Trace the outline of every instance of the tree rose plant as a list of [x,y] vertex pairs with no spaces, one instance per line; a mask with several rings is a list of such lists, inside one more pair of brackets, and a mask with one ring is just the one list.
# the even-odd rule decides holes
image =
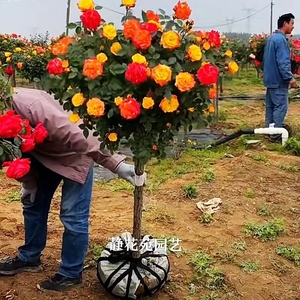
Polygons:
[[[82,0],[77,4],[82,13],[79,22],[69,24],[69,28],[75,29],[76,34],[72,37],[65,37],[51,48],[56,50],[53,59],[49,61],[47,68],[50,75],[46,87],[58,99],[65,110],[70,111],[70,122],[84,121],[79,125],[87,137],[91,130],[101,141],[101,148],[106,147],[112,151],[119,148],[121,138],[127,138],[133,153],[137,179],[142,179],[145,165],[153,157],[165,157],[167,147],[182,126],[192,129],[193,123],[203,120],[207,126],[212,120],[210,113],[212,89],[216,83],[220,72],[227,70],[233,73],[238,67],[229,56],[221,55],[217,50],[221,45],[220,35],[217,31],[206,32],[192,31],[193,22],[190,18],[191,10],[187,2],[178,2],[174,8],[174,13],[171,18],[161,8],[159,14],[152,11],[142,11],[142,19],[135,17],[131,10],[137,1],[123,0],[122,4],[126,9],[126,14],[122,20],[122,29],[118,29],[111,23],[104,22],[98,10],[102,8],[97,6],[90,0]],[[135,189],[135,220],[141,217],[141,205],[143,189],[143,182],[137,182]],[[140,239],[140,229],[135,226],[133,233],[136,239]]]
[[42,123],[37,124],[35,128],[31,127],[28,120],[22,118],[11,109],[11,99],[13,92],[12,88],[9,83],[9,78],[5,75],[3,70],[0,68],[0,103],[2,112],[0,115],[0,167],[7,167],[6,174],[8,178],[20,179],[30,171],[30,158],[22,158],[23,153],[27,153],[33,150],[36,144],[42,143],[47,136],[47,132]]

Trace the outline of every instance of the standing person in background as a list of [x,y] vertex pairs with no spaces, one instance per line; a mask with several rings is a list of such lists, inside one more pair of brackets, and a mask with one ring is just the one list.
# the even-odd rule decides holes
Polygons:
[[[278,28],[268,39],[264,50],[263,65],[263,78],[264,84],[267,89],[266,94],[266,110],[265,119],[266,127],[273,123],[275,124],[275,127],[283,127],[288,108],[288,91],[289,87],[294,88],[298,87],[296,80],[295,80],[291,71],[291,54],[288,42],[286,36],[287,34],[291,34],[294,28],[294,15],[290,13],[279,16],[277,23]],[[270,142],[279,142],[281,137],[280,135],[270,135]]]

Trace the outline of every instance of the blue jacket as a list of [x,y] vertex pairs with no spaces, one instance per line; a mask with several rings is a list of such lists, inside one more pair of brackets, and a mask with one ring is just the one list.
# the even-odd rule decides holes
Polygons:
[[263,77],[264,85],[268,88],[277,88],[284,87],[288,88],[290,82],[293,77],[291,70],[291,54],[289,46],[286,38],[284,34],[277,30],[268,39],[264,50],[263,65]]

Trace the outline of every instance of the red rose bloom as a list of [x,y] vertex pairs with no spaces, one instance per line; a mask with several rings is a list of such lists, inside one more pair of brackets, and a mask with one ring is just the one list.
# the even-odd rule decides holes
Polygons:
[[85,29],[91,30],[95,31],[94,30],[98,29],[99,26],[101,22],[101,17],[97,10],[86,10],[81,16],[81,20],[83,25]]
[[33,150],[35,146],[35,142],[33,137],[29,136],[28,138],[25,138],[21,145],[21,150],[23,153],[32,151]]
[[65,71],[62,65],[62,60],[60,58],[56,58],[49,61],[48,64],[46,68],[49,73],[49,74],[54,75],[59,75],[65,72]]
[[199,68],[199,69],[197,73],[197,77],[201,84],[207,86],[217,83],[219,73],[219,69],[215,66],[209,63],[208,63]]
[[137,85],[142,83],[146,81],[148,77],[147,74],[147,70],[145,65],[143,64],[136,63],[132,63],[128,65],[125,75],[126,80],[127,80],[133,84]]
[[7,66],[4,71],[7,76],[12,76],[14,73],[14,68],[11,66]]
[[13,138],[17,136],[22,130],[23,129],[22,122],[20,116],[16,115],[15,116],[13,111],[10,111],[0,117],[0,138]]
[[23,130],[21,136],[22,137],[26,138],[24,137],[31,135],[32,131],[32,127],[30,126],[29,121],[30,120],[27,119],[23,120]]
[[34,130],[33,135],[32,134],[35,143],[39,144],[44,142],[45,139],[48,135],[48,133],[46,129],[40,121],[36,126]]
[[151,34],[157,32],[158,30],[158,26],[156,24],[152,23],[143,23],[145,24],[141,24],[141,29],[144,30],[145,30],[151,33]]
[[120,111],[120,114],[123,118],[128,120],[137,118],[140,114],[141,110],[140,107],[140,103],[136,101],[136,99],[130,97],[126,99],[122,101],[122,102],[118,107]]
[[2,166],[4,167],[8,167],[8,169],[6,171],[6,176],[9,178],[17,179],[21,178],[27,174],[29,172],[30,168],[30,159],[26,158],[24,159],[16,158],[16,159],[10,162],[4,162]]

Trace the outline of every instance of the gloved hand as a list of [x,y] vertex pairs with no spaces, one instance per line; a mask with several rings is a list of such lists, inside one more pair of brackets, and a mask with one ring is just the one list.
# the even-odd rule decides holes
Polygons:
[[32,204],[35,200],[35,198],[37,190],[37,182],[34,180],[27,182],[23,182],[22,187],[20,193],[21,201],[24,202],[26,198],[30,198],[29,199]]
[[135,171],[134,166],[129,164],[123,163],[121,163],[118,168],[117,167],[116,173],[119,177],[126,180],[132,184],[135,185],[135,180],[134,182],[135,175]]

